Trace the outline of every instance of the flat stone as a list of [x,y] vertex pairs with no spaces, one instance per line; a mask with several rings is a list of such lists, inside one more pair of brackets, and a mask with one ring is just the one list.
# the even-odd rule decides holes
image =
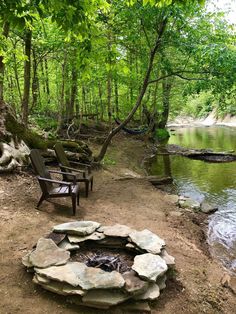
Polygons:
[[159,286],[155,283],[150,283],[148,288],[146,292],[140,295],[133,297],[137,300],[155,300],[159,297],[160,293],[160,291]]
[[150,313],[151,311],[151,309],[147,301],[137,301],[131,300],[133,301],[128,301],[123,304],[120,305],[120,308],[125,311],[133,311],[137,313]]
[[146,253],[148,254],[143,254],[135,256],[134,261],[134,265],[133,263],[132,269],[137,272],[140,277],[148,280],[149,281],[156,281],[158,277],[163,275],[167,270],[168,269],[165,261],[158,255],[154,255],[150,253]]
[[188,197],[182,197],[184,196],[180,197],[179,196],[179,201],[178,203],[180,207],[184,209],[189,208],[197,211],[200,210],[200,205],[201,207],[200,203]]
[[163,258],[166,263],[168,267],[172,267],[175,266],[175,258],[173,256],[169,255],[165,249],[164,248],[161,252],[160,256]]
[[79,286],[83,289],[87,290],[92,289],[101,289],[120,288],[124,286],[125,282],[121,274],[116,271],[106,272],[98,268],[91,267],[87,267],[84,263],[72,262],[62,266],[54,267],[49,267],[46,269],[35,269],[36,273],[47,277],[54,280],[67,283],[73,286]]
[[126,246],[127,242],[128,241],[124,238],[118,237],[105,237],[105,238],[96,242],[99,246],[103,247],[120,248],[124,248]]
[[51,281],[44,283],[41,281],[37,279],[39,278],[35,276],[33,279],[33,282],[41,286],[45,289],[52,292],[56,293],[60,295],[79,295],[83,296],[86,292],[80,288],[78,287],[76,287],[76,288],[64,283],[55,281]]
[[22,257],[22,264],[28,268],[34,267],[32,266],[34,265],[30,262],[29,258],[31,254],[33,251],[30,252],[26,254],[26,255]]
[[58,281],[67,283],[75,287],[80,285],[79,284],[79,278],[78,278],[80,274],[82,269],[86,269],[84,268],[87,266],[82,263],[74,262],[68,262],[66,265],[49,267],[44,269],[36,268],[35,269],[36,274],[40,275],[41,276],[45,276],[50,279]]
[[204,200],[201,204],[200,209],[201,207],[201,212],[208,214],[208,213],[212,213],[218,210],[218,209],[217,205],[208,203],[208,202]]
[[94,289],[96,290],[91,290],[84,296],[83,296],[82,300],[85,305],[89,304],[91,306],[98,307],[96,306],[108,307],[116,305],[121,303],[130,298],[131,296],[119,290],[112,290],[98,289],[100,290]]
[[34,283],[46,284],[50,282],[50,279],[46,278],[48,277],[41,276],[36,273],[35,274],[33,280],[34,281],[36,282]]
[[166,288],[166,283],[167,277],[165,274],[164,276],[158,277],[156,281],[156,283],[159,287],[160,291]]
[[109,309],[109,305],[104,305],[100,304],[98,305],[97,303],[97,305],[86,303],[86,304],[82,302],[82,297],[77,295],[78,296],[67,296],[67,301],[74,304],[81,306],[91,307],[93,308],[102,309],[106,310]]
[[135,294],[140,294],[147,290],[148,286],[148,282],[142,280],[138,277],[134,271],[129,271],[122,274],[122,275],[125,281],[125,287],[124,287],[126,291],[134,295]]
[[132,242],[142,249],[146,250],[146,251],[154,254],[158,254],[162,251],[161,250],[165,244],[164,240],[157,236],[157,235],[146,229],[141,231],[136,231],[132,232],[129,236]]
[[67,239],[64,239],[63,241],[59,243],[58,247],[59,247],[65,250],[69,251],[78,250],[80,248],[79,245],[70,243]]
[[134,231],[134,230],[129,227],[125,225],[116,224],[112,226],[103,226],[98,229],[99,232],[103,232],[106,236],[117,237],[128,237],[130,233]]
[[51,239],[40,238],[38,241],[36,248],[30,255],[29,257],[29,261],[33,266],[41,268],[45,268],[54,265],[61,265],[66,264],[70,257],[70,253],[67,251],[58,247]]
[[140,253],[144,253],[144,250],[141,249],[137,246],[132,243],[127,243],[125,247],[127,249],[131,251]]
[[57,245],[65,239],[66,235],[67,234],[60,233],[60,234],[58,233],[53,232],[49,233],[49,234],[45,236],[45,238],[50,239],[52,239]]
[[65,223],[58,225],[53,228],[53,231],[61,233],[71,234],[80,235],[88,235],[92,233],[98,228],[99,228],[101,224],[91,221],[72,221],[74,222]]
[[71,243],[78,243],[83,242],[87,240],[91,240],[95,241],[104,239],[105,237],[105,235],[103,233],[95,232],[91,234],[86,236],[82,236],[68,235],[68,238]]

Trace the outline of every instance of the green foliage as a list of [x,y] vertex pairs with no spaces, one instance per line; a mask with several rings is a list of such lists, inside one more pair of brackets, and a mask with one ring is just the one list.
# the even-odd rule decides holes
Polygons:
[[155,140],[156,139],[159,142],[163,142],[167,140],[170,136],[170,135],[167,129],[162,129],[158,128],[158,130],[157,128],[153,136]]
[[106,155],[103,160],[102,163],[104,165],[109,166],[116,165],[116,161],[108,156]]
[[[30,98],[30,119],[46,131],[56,132],[60,119],[69,121],[76,114],[80,122],[86,123],[88,114],[96,115],[96,121],[109,120],[110,114],[124,119],[132,109],[138,96],[148,66],[150,51],[164,16],[168,16],[168,24],[163,36],[161,46],[156,56],[151,74],[151,81],[167,75],[166,83],[171,85],[168,105],[172,116],[182,112],[193,115],[204,116],[214,108],[221,114],[235,114],[235,95],[236,63],[235,30],[227,22],[221,14],[209,13],[200,5],[203,1],[182,0],[177,1],[165,0],[121,0],[108,1],[102,0],[85,1],[55,0],[18,1],[4,0],[0,2],[0,26],[6,21],[10,21],[10,33],[7,39],[0,35],[0,54],[4,59],[5,67],[4,90],[5,100],[12,105],[20,117],[22,109],[22,94],[24,86],[24,73],[23,68],[26,58],[23,52],[25,29],[31,29],[33,34],[31,60],[31,84],[35,89]],[[150,84],[144,97],[143,102],[151,113],[155,112],[160,116],[164,114],[164,85],[161,80],[157,83]],[[140,124],[145,123],[141,107],[134,117]],[[109,104],[108,80],[110,80],[110,109]]]

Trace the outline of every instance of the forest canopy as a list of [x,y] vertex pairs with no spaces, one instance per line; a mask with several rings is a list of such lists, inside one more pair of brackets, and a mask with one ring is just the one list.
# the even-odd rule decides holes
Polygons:
[[169,116],[173,117],[182,113],[195,116],[205,116],[214,109],[220,115],[235,114],[235,80],[236,72],[235,25],[231,25],[222,12],[212,12],[206,9],[205,1],[175,0],[118,0],[110,1],[106,0],[80,1],[27,0],[19,1],[3,0],[0,4],[0,24],[1,28],[0,55],[0,100],[9,104],[17,116],[25,125],[34,124],[50,132],[53,136],[60,135],[65,124],[70,125],[74,118],[79,125],[93,118],[97,122],[106,121],[111,125],[116,117],[127,123],[134,119],[139,126],[152,121],[152,129],[162,129],[166,126]]

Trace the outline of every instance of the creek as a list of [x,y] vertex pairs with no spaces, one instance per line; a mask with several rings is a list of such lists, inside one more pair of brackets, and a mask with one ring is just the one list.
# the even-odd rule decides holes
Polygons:
[[[150,175],[171,175],[174,180],[174,184],[176,191],[179,195],[189,196],[193,199],[201,202],[205,199],[207,202],[215,204],[219,207],[218,211],[208,217],[208,241],[212,255],[218,258],[223,264],[232,274],[236,275],[236,162],[220,163],[212,163],[190,159],[186,157],[174,155],[157,156],[150,167]],[[211,127],[192,127],[176,128],[172,131],[168,144],[174,144],[189,148],[200,149],[211,149],[214,151],[223,151],[236,153],[236,128],[213,126]]]

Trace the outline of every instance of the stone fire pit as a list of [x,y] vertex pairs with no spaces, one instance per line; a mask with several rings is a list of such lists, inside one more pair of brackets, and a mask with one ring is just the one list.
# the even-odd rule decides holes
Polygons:
[[98,222],[88,221],[75,221],[55,226],[50,234],[39,239],[35,248],[21,259],[29,271],[34,273],[33,282],[41,286],[45,289],[67,297],[70,302],[91,307],[107,309],[118,304],[129,309],[149,311],[150,309],[148,302],[158,298],[161,290],[166,287],[167,269],[175,266],[174,258],[167,253],[164,240],[147,229],[140,231],[134,230],[125,225],[101,226]]

